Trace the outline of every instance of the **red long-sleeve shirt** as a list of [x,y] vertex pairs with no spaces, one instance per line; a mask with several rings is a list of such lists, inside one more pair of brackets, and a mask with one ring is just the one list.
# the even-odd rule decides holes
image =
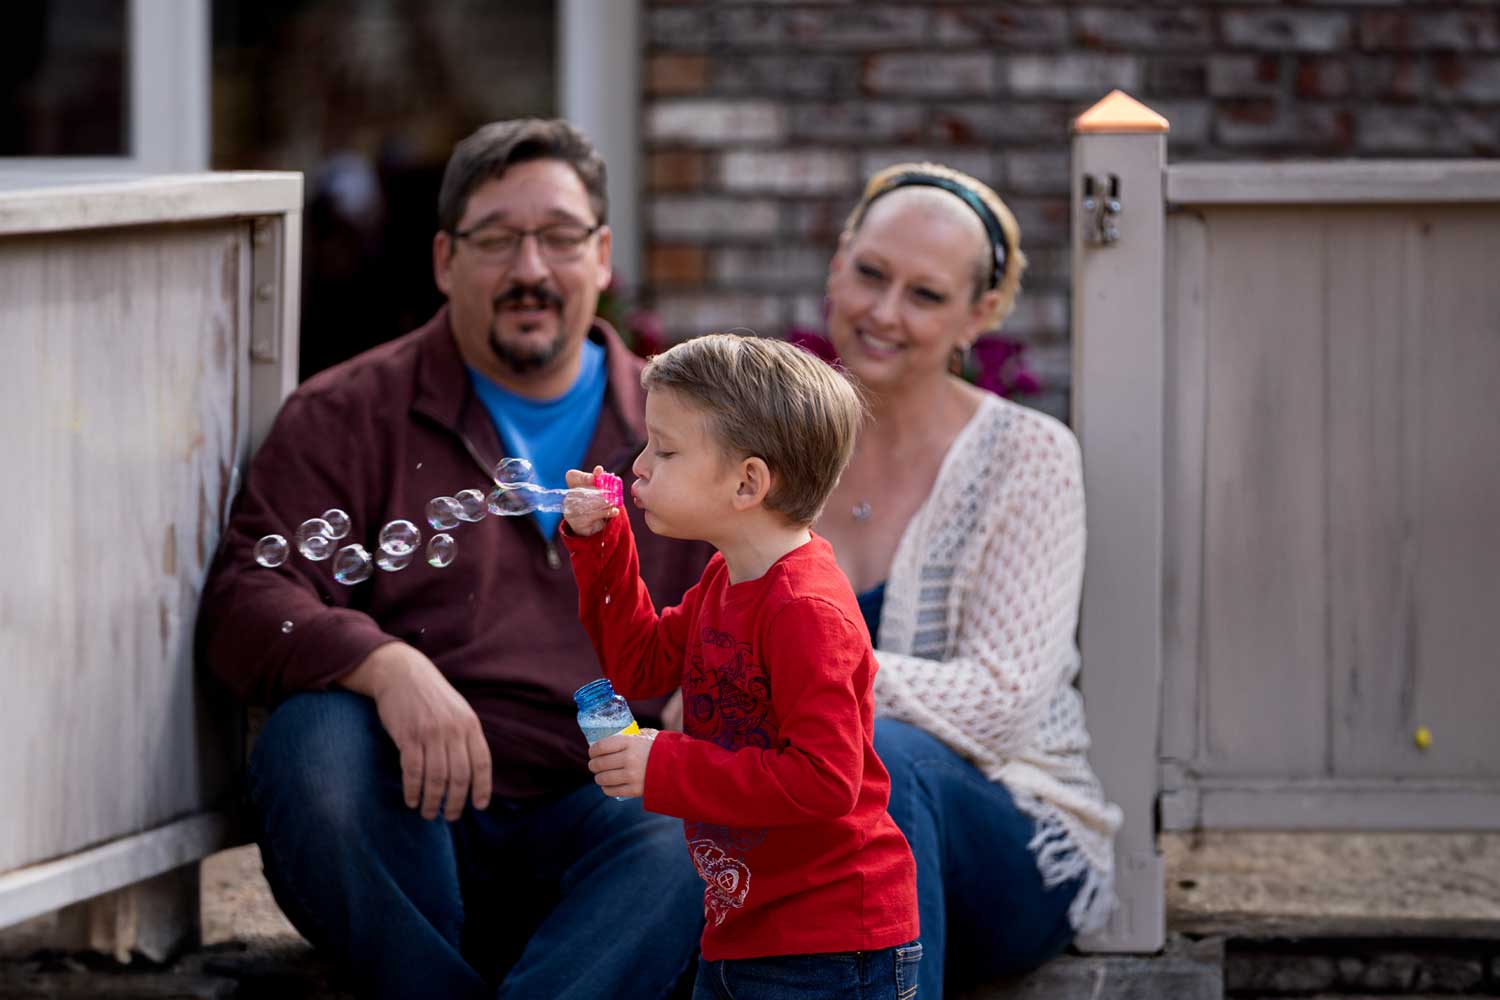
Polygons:
[[640,577],[634,541],[626,518],[619,517],[594,536],[582,539],[564,530],[580,592],[580,617],[615,688],[627,698],[648,697],[683,687],[684,733],[664,732],[655,739],[647,767],[644,806],[653,812],[682,817],[693,862],[706,883],[703,956],[713,960],[880,949],[918,937],[914,860],[903,836],[887,813],[890,777],[873,750],[873,678],[877,666],[856,600],[826,541],[818,537],[781,558],[759,579],[731,584],[723,555],[715,555],[682,604],[657,614]]

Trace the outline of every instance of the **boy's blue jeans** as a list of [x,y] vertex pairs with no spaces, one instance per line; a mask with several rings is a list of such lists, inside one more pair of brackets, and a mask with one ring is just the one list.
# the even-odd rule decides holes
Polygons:
[[250,792],[266,873],[278,903],[301,933],[340,962],[362,995],[411,998],[522,997],[574,998],[667,996],[693,962],[703,922],[703,886],[688,857],[680,821],[644,812],[638,799],[615,801],[592,784],[543,802],[494,802],[483,814],[469,806],[458,822],[427,821],[403,803],[398,755],[369,698],[336,691],[295,696],[276,709],[257,741],[250,766]]
[[911,1000],[919,996],[917,972],[923,952],[922,945],[914,941],[904,945],[875,951],[781,956],[751,959],[700,962],[692,1000]]
[[1033,969],[1063,951],[1075,935],[1066,914],[1080,887],[1078,879],[1045,888],[1029,845],[1036,828],[1034,820],[1019,810],[1005,785],[988,781],[978,769],[921,728],[891,719],[876,719],[874,748],[891,775],[891,795],[888,811],[907,838],[916,861],[920,938],[925,950],[919,971],[922,1000],[941,1000],[945,979],[951,992],[983,980]]

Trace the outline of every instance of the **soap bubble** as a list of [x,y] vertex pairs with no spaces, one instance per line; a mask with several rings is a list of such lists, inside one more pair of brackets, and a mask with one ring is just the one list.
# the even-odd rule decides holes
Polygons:
[[398,558],[412,553],[420,542],[421,534],[419,530],[412,522],[405,520],[393,520],[383,527],[379,536],[379,549],[390,556]]
[[279,534],[269,534],[259,539],[254,548],[254,557],[256,562],[263,567],[272,568],[282,565],[286,560],[289,549],[288,543],[285,537]]
[[428,543],[426,551],[426,557],[428,564],[436,568],[443,568],[449,566],[454,560],[456,556],[456,545],[451,535],[444,533],[440,533],[432,536]]
[[317,535],[332,538],[332,527],[322,517],[307,519],[299,525],[295,537],[299,547],[306,538]]
[[534,464],[525,458],[505,458],[495,466],[493,477],[496,482],[502,484],[528,482],[534,480]]
[[460,515],[461,508],[456,498],[445,496],[432,498],[428,503],[426,509],[426,519],[434,530],[445,530],[457,527],[461,520]]
[[281,623],[281,632],[284,634],[288,634],[293,631],[294,625],[292,621],[288,620]]
[[328,536],[322,535],[310,536],[299,546],[299,550],[304,557],[313,561],[322,561],[327,559],[333,554],[336,544],[334,540]]
[[525,489],[529,484],[506,484],[491,491],[487,499],[488,510],[498,516],[512,516],[528,514],[536,509],[531,490]]
[[336,540],[342,539],[348,535],[351,528],[351,521],[348,514],[339,508],[331,508],[323,513],[322,518],[329,526],[329,537]]
[[375,563],[377,567],[386,572],[396,572],[404,569],[411,564],[415,556],[415,549],[413,548],[399,555],[394,555],[383,549],[378,552],[375,558]]
[[296,542],[299,552],[309,560],[320,561],[327,559],[333,552],[334,547],[333,542],[332,529],[327,521],[321,518],[310,518],[300,525],[296,534]]
[[580,517],[606,514],[615,504],[610,493],[600,489],[589,487],[577,487],[567,490],[559,506],[565,516]]
[[458,517],[462,520],[470,522],[479,522],[486,516],[487,507],[485,494],[479,489],[468,489],[455,494],[455,499],[460,507]]
[[372,571],[372,564],[369,554],[362,545],[352,544],[339,549],[334,558],[333,571],[335,580],[341,584],[353,586],[370,578]]

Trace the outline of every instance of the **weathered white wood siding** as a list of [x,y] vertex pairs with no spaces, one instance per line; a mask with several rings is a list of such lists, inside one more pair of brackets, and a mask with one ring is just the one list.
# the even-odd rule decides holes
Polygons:
[[224,758],[201,752],[202,727],[192,681],[192,627],[206,563],[216,543],[242,430],[235,409],[243,383],[248,225],[232,224],[37,237],[0,242],[0,288],[8,363],[0,367],[0,465],[8,482],[0,492],[0,523],[10,527],[0,578],[0,623],[10,695],[0,701],[0,778],[10,804],[0,815],[0,870],[67,853],[186,814],[223,792]]
[[295,281],[300,178],[293,175],[207,176],[0,193],[0,679],[0,926],[194,861],[220,844],[240,735],[240,713],[194,670],[193,635],[198,598],[241,467],[295,372]]

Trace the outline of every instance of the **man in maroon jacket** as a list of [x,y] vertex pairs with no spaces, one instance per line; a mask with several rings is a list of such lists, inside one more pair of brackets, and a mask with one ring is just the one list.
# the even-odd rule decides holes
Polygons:
[[[249,763],[249,790],[267,873],[278,902],[306,937],[338,958],[365,994],[397,997],[495,995],[534,997],[661,996],[690,966],[702,924],[702,887],[681,849],[681,823],[603,795],[593,786],[571,693],[601,672],[577,615],[577,591],[553,517],[492,517],[454,530],[458,558],[443,569],[422,562],[347,587],[335,582],[330,565],[294,555],[276,569],[256,565],[251,549],[263,534],[294,536],[300,522],[335,506],[350,514],[353,541],[374,551],[380,526],[398,518],[423,524],[428,499],[486,486],[501,457],[529,456],[545,486],[569,467],[627,470],[645,438],[639,362],[593,313],[611,273],[603,161],[583,136],[564,122],[529,119],[489,124],[458,145],[444,174],[433,254],[436,280],[449,302],[425,327],[309,379],[288,399],[250,468],[205,589],[199,624],[200,654],[245,701],[275,706]],[[642,567],[658,606],[678,602],[707,561],[707,548],[659,539],[639,525]],[[641,724],[660,724],[660,701],[635,705]]]

